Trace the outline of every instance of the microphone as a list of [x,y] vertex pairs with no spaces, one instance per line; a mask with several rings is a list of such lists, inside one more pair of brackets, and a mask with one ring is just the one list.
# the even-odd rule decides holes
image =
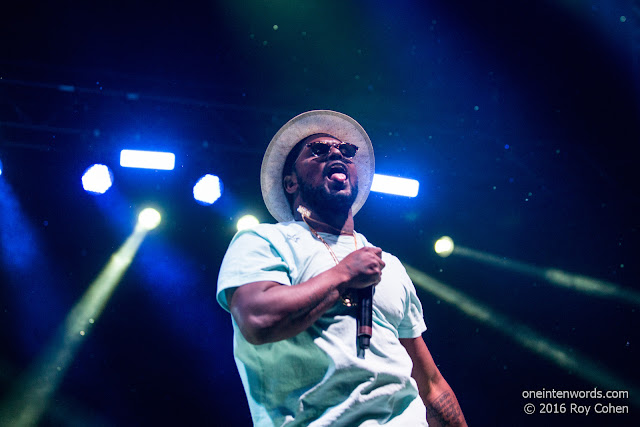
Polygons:
[[365,350],[369,348],[372,334],[372,310],[373,290],[373,286],[369,286],[369,287],[357,290],[359,299],[358,305],[357,326],[357,357],[363,359],[365,356]]

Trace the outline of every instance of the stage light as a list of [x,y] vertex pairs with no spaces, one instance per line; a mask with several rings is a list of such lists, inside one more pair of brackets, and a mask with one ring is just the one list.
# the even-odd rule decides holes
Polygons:
[[161,216],[159,212],[155,209],[151,208],[144,208],[140,213],[138,217],[138,224],[144,229],[148,231],[154,229],[160,224],[161,220]]
[[3,165],[1,159],[0,161],[0,176],[2,175],[3,169]]
[[409,197],[413,197],[417,196],[419,188],[419,182],[415,180],[411,179],[375,174],[372,182],[371,191],[397,195]]
[[173,170],[175,166],[175,157],[174,153],[164,152],[133,150],[125,150],[127,149],[121,151],[120,158],[120,165],[123,167],[163,170]]
[[453,252],[454,248],[454,243],[452,239],[448,236],[444,236],[439,239],[435,242],[434,248],[435,252],[440,256],[444,258],[449,256]]
[[238,220],[237,225],[237,230],[239,231],[251,228],[259,224],[259,222],[257,218],[251,215],[245,215]]
[[194,199],[202,204],[209,205],[213,204],[222,194],[222,184],[219,178],[215,175],[207,174],[200,178],[194,186],[193,189],[193,193]]
[[103,194],[112,186],[113,176],[110,170],[107,166],[100,164],[95,164],[86,170],[82,177],[82,184],[85,191],[94,194]]

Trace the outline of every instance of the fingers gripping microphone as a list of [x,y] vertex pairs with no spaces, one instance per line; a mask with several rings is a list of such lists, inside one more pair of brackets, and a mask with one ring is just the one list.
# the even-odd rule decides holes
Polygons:
[[373,290],[373,286],[358,290],[359,301],[357,319],[357,344],[358,348],[357,353],[358,358],[364,359],[365,355],[365,350],[369,348],[372,334],[372,310]]

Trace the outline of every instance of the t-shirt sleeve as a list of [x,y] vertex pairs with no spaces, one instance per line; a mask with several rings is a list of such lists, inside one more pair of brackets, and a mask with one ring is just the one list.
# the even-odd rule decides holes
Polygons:
[[217,291],[217,301],[225,310],[229,311],[225,290],[235,288],[250,283],[261,281],[273,281],[285,285],[291,285],[288,265],[267,238],[253,230],[246,230],[237,234],[232,241],[223,259],[218,276]]
[[400,279],[405,289],[406,293],[404,316],[398,328],[399,338],[417,338],[427,329],[425,324],[422,305],[419,299],[414,285],[401,263],[398,261],[400,271],[401,269]]

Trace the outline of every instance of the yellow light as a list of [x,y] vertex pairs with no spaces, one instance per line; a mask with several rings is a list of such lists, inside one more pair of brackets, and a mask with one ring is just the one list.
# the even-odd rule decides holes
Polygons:
[[434,249],[437,254],[442,257],[447,257],[453,252],[454,248],[454,243],[452,239],[448,236],[444,236],[437,240],[434,246]]
[[146,208],[141,211],[138,217],[138,224],[143,228],[147,230],[151,230],[155,228],[159,225],[161,221],[161,217],[160,213],[156,210],[152,208]]
[[259,224],[259,220],[255,217],[251,215],[245,215],[238,220],[237,225],[237,230],[239,231],[251,228]]

